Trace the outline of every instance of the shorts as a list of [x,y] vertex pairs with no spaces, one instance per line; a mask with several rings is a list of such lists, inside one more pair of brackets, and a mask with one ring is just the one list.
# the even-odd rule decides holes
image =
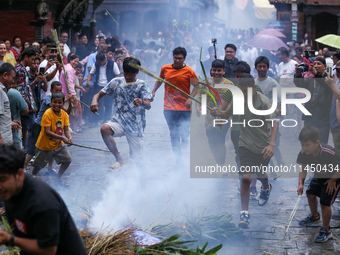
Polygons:
[[325,186],[325,182],[330,179],[317,179],[313,178],[310,183],[306,191],[306,194],[314,195],[319,197],[320,199],[320,204],[326,206],[331,206],[334,202],[336,198],[340,188],[340,179],[337,180],[336,185],[336,189],[334,193],[330,195],[326,193],[326,190],[328,185],[326,184]]
[[48,163],[51,158],[52,158],[58,163],[56,164],[68,163],[72,162],[72,158],[65,144],[64,143],[56,149],[51,151],[47,151],[41,150],[37,148],[36,151],[35,155],[35,159],[33,163],[33,167],[40,169],[44,168]]
[[243,147],[239,147],[239,151],[240,165],[241,165],[239,174],[241,175],[248,174],[256,174],[258,178],[263,178],[265,174],[266,173],[262,171],[262,166],[268,166],[270,159],[271,158],[269,158],[265,160],[263,158],[263,154],[258,154],[251,151],[245,147],[241,146]]
[[119,137],[126,136],[128,144],[129,144],[129,153],[132,158],[142,160],[143,156],[143,151],[144,141],[143,137],[134,136],[127,133],[124,130],[120,124],[112,120],[109,121],[104,124],[111,126],[110,127],[113,132],[113,137]]

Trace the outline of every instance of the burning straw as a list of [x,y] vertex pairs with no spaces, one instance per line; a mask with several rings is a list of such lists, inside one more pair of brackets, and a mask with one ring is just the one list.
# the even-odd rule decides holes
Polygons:
[[80,236],[82,239],[85,247],[89,255],[100,255],[105,254],[109,255],[113,254],[118,255],[134,255],[136,250],[136,244],[133,238],[135,229],[131,228],[125,228],[114,233],[110,233],[105,234],[97,232],[94,234],[90,233],[89,229],[81,230],[79,232]]

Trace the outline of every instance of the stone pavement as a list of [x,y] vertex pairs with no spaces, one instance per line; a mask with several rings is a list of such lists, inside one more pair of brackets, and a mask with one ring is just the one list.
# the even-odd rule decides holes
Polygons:
[[[128,182],[117,194],[110,194],[108,187],[112,184],[117,185],[126,181],[120,174],[108,171],[108,167],[114,163],[114,157],[109,153],[86,149],[73,146],[69,147],[73,160],[72,164],[66,172],[62,179],[69,183],[69,187],[56,187],[66,202],[78,226],[93,216],[93,209],[99,201],[111,201],[122,207],[132,208],[130,218],[136,218],[136,222],[140,223],[142,227],[148,225],[153,220],[158,217],[157,221],[169,219],[178,212],[183,212],[185,204],[198,211],[208,211],[210,215],[221,213],[234,213],[233,221],[236,225],[239,219],[240,199],[237,191],[238,179],[224,178],[195,179],[190,177],[189,164],[189,151],[183,151],[183,167],[178,169],[174,168],[174,157],[171,149],[169,133],[162,111],[162,95],[161,91],[147,114],[147,126],[145,132],[145,154],[146,168],[142,171],[145,178],[146,193],[135,189],[132,194],[127,191],[134,189],[133,185]],[[305,193],[301,199],[295,218],[284,241],[283,240],[285,228],[292,210],[298,197],[296,193],[297,185],[297,178],[280,178],[270,181],[273,185],[272,194],[267,204],[262,207],[258,206],[256,201],[251,201],[249,210],[251,218],[250,229],[244,231],[244,239],[226,243],[219,254],[340,254],[340,240],[331,240],[324,244],[317,244],[313,242],[319,230],[319,225],[306,228],[299,227],[297,221],[305,217],[309,212],[307,201]],[[73,134],[74,143],[101,148],[106,148],[99,133],[100,127],[85,130],[83,134]],[[291,142],[283,137],[281,144],[281,150],[285,163],[295,162],[296,156],[300,148],[298,143]],[[117,145],[124,159],[129,161],[127,140],[123,137],[116,139]],[[229,138],[227,154],[227,162],[234,162],[234,154]],[[340,222],[332,220],[331,225],[334,232],[340,236]],[[45,177],[43,168],[38,175],[54,186],[52,177]],[[119,172],[129,174],[131,163]],[[339,203],[335,202],[334,209],[340,210]],[[108,209],[116,206],[107,203]],[[115,213],[111,212],[111,217],[115,219]],[[172,206],[168,206],[171,197]],[[257,188],[261,189],[258,181]],[[119,202],[120,196],[124,200]],[[207,138],[202,137],[202,141]]]

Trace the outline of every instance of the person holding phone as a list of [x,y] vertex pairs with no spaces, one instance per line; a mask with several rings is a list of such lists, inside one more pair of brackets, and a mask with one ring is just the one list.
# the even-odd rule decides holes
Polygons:
[[39,99],[43,100],[47,95],[51,95],[51,86],[52,82],[57,81],[59,81],[59,69],[61,65],[61,64],[57,59],[57,54],[58,54],[56,45],[55,43],[51,43],[46,46],[46,59],[40,63],[39,68],[39,72],[45,74],[46,76],[47,86],[46,91],[42,90],[41,91],[41,98]]
[[42,68],[38,69],[40,64],[40,60],[39,56],[36,56],[34,60],[31,64],[30,67],[29,76],[29,80],[30,84],[36,104],[38,109],[37,111],[41,110],[40,109],[41,101],[41,91],[42,91],[46,92],[47,88],[47,82],[46,77],[44,73],[44,68]]
[[328,143],[329,134],[330,126],[330,112],[332,104],[332,100],[333,94],[331,88],[327,84],[325,79],[327,76],[325,59],[321,57],[317,57],[309,68],[309,70],[315,77],[307,77],[303,78],[301,72],[298,72],[298,67],[296,64],[294,79],[294,84],[298,87],[304,88],[310,91],[311,95],[311,99],[305,104],[306,109],[312,114],[309,116],[303,115],[301,120],[304,120],[304,126],[310,125],[316,127],[320,134],[320,139],[319,139],[321,143]]

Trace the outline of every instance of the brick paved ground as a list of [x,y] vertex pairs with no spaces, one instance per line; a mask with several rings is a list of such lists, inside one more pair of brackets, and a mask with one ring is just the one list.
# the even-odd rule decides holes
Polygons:
[[[83,215],[92,210],[98,202],[104,199],[107,208],[103,214],[103,221],[114,220],[116,216],[114,209],[126,209],[128,219],[136,218],[136,223],[145,227],[159,215],[156,222],[166,218],[164,222],[184,211],[185,205],[200,212],[205,211],[212,215],[219,213],[234,213],[233,221],[236,225],[239,219],[240,203],[239,195],[237,191],[238,179],[223,178],[201,179],[190,179],[189,162],[189,152],[185,150],[183,167],[179,169],[174,169],[174,160],[170,144],[169,132],[162,111],[162,93],[160,92],[147,115],[147,126],[145,132],[145,154],[146,168],[143,173],[146,179],[146,192],[138,189],[128,180],[134,178],[130,164],[119,173],[109,172],[108,168],[114,161],[113,156],[109,153],[74,147],[69,148],[74,160],[62,179],[69,182],[69,187],[57,189],[66,201],[77,223],[81,225]],[[220,254],[340,254],[340,240],[331,240],[324,244],[317,244],[313,241],[319,230],[319,225],[306,228],[298,227],[297,220],[304,218],[309,212],[306,196],[303,195],[296,214],[286,238],[283,242],[284,232],[288,219],[297,199],[296,191],[297,185],[297,179],[279,178],[275,181],[271,179],[273,190],[268,203],[263,207],[259,207],[256,201],[250,201],[251,229],[244,231],[244,240],[235,240],[226,244]],[[84,133],[72,135],[75,143],[102,148],[106,148],[102,140],[98,128],[87,129]],[[300,148],[298,142],[292,143],[283,136],[281,150],[286,164],[293,163]],[[128,159],[128,148],[125,138],[117,138],[117,145],[124,159]],[[227,162],[234,162],[233,148],[227,140],[228,148]],[[334,232],[340,235],[340,222],[332,220],[331,224]],[[116,193],[112,193],[107,189],[111,185],[118,185],[119,189]],[[38,175],[48,182],[53,183],[52,178],[44,177],[44,169]],[[339,209],[339,204],[335,203],[334,209]],[[202,143],[207,140],[202,136]],[[171,196],[172,205],[168,202]]]

